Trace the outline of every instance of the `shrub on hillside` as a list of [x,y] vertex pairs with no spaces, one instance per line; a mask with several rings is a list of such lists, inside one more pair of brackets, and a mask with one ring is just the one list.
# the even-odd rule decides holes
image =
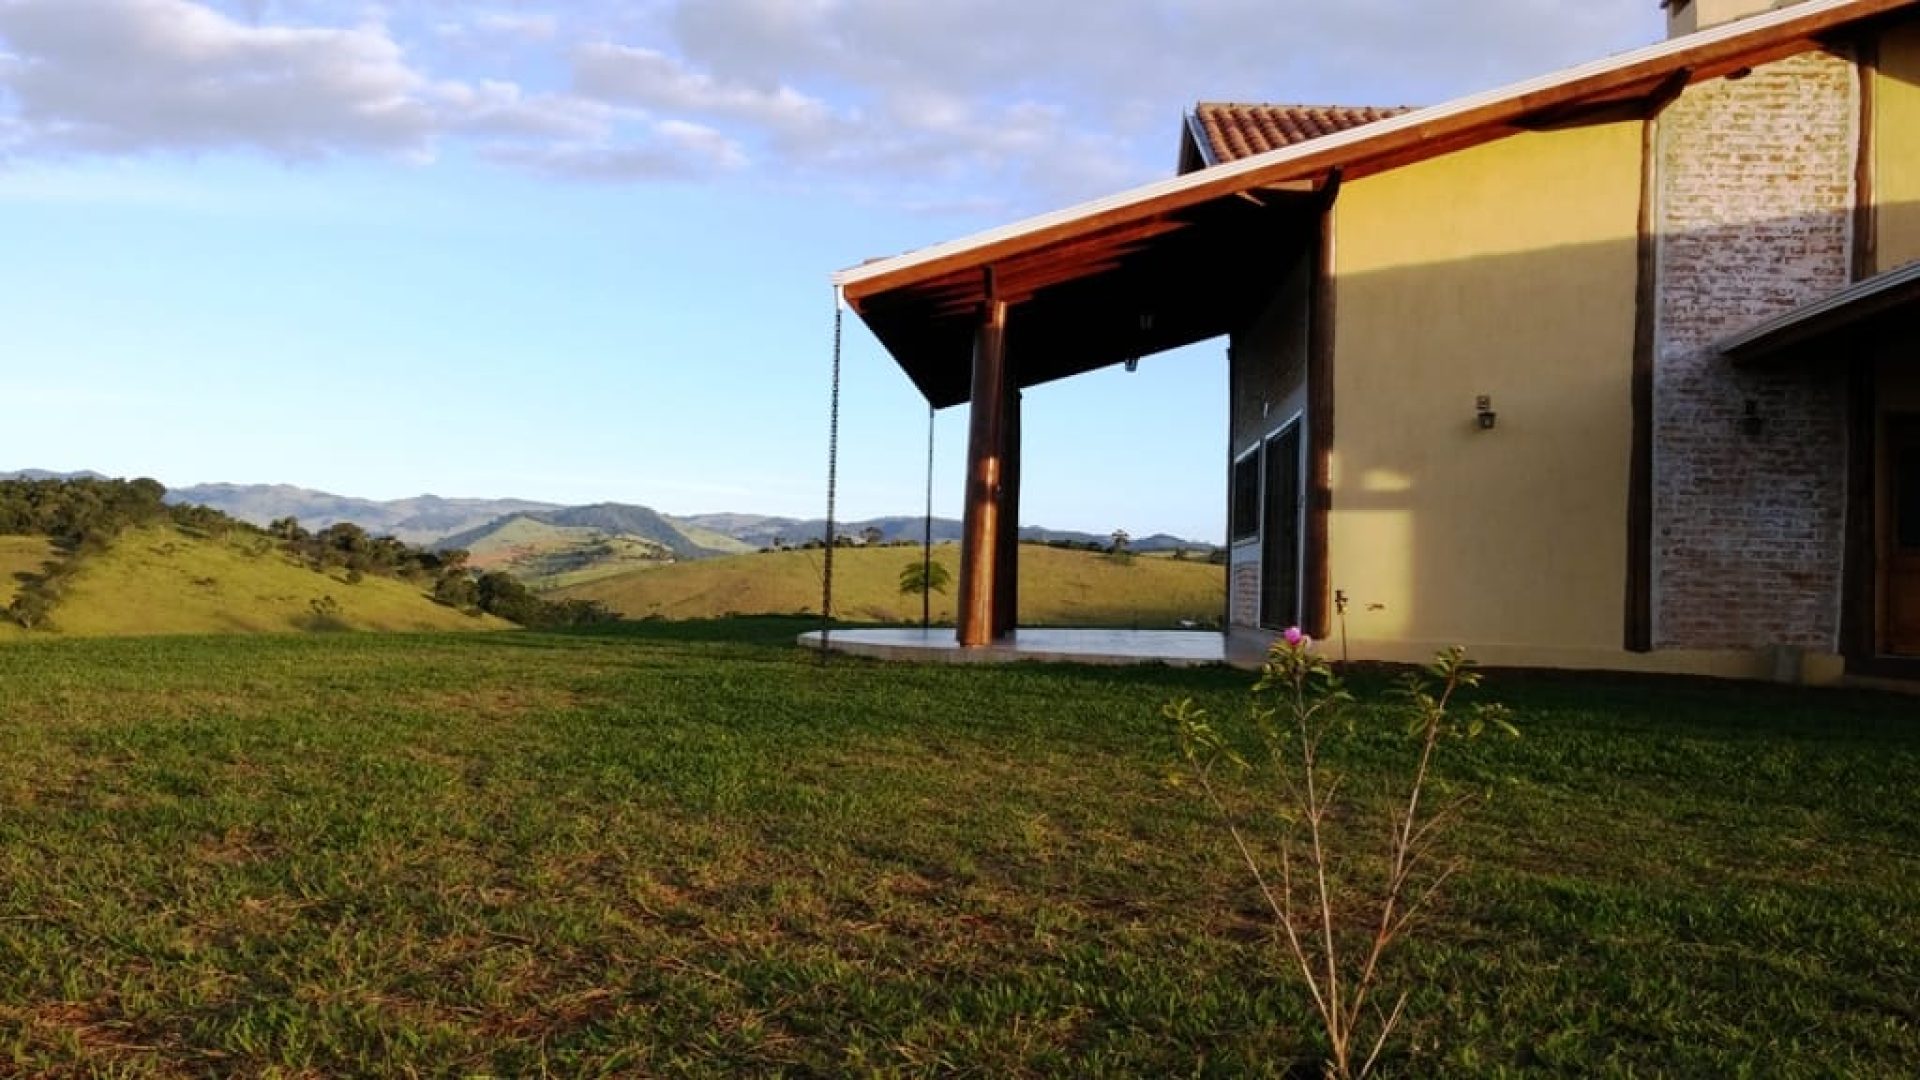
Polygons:
[[57,596],[46,590],[28,588],[18,592],[8,608],[8,616],[21,627],[28,630],[45,629],[49,628],[48,620]]

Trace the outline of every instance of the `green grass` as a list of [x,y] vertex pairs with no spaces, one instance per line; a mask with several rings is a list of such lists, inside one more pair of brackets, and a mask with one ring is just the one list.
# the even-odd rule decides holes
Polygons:
[[[52,613],[53,633],[76,636],[375,630],[391,631],[497,629],[509,625],[491,617],[475,618],[433,602],[419,586],[371,574],[350,584],[342,571],[317,573],[285,557],[266,537],[238,534],[225,539],[196,536],[169,524],[128,530],[105,551],[87,556]],[[321,616],[313,605],[327,596],[332,598],[338,613]],[[22,640],[28,634],[0,635],[0,641]],[[37,538],[0,538],[0,542],[31,541]]]
[[[1173,751],[1156,709],[1165,698],[1193,696],[1222,717],[1239,709],[1249,676],[1225,671],[899,667],[841,660],[823,668],[791,647],[795,620],[636,625],[593,634],[361,635],[27,641],[0,654],[0,1073],[135,1076],[274,1075],[1305,1075],[1313,1053],[1302,999],[1276,971],[1254,896],[1207,813],[1163,782]],[[1490,689],[1516,708],[1525,738],[1448,748],[1443,781],[1492,788],[1493,801],[1455,838],[1473,861],[1401,961],[1421,984],[1394,1073],[1419,1076],[1907,1076],[1920,1056],[1920,735],[1913,699],[1689,683],[1496,678]],[[1369,731],[1353,747],[1352,790],[1370,799],[1404,743]]]
[[[1217,624],[1225,604],[1225,569],[1203,562],[1150,557],[1118,562],[1102,554],[1027,544],[1020,551],[1021,625],[1165,628],[1187,621]],[[631,618],[704,619],[730,615],[818,613],[825,551],[798,550],[725,557],[634,571],[570,584],[555,595],[598,600]],[[917,622],[923,613],[919,595],[903,596],[897,588],[902,567],[923,557],[918,547],[843,548],[835,552],[835,615],[864,622]],[[946,623],[954,619],[954,585],[933,597],[933,619]],[[935,556],[958,579],[958,545],[936,545]]]

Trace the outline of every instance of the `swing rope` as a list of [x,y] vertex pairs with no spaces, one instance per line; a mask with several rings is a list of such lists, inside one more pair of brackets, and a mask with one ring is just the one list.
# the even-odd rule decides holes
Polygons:
[[923,529],[923,559],[922,576],[923,606],[923,631],[930,631],[930,598],[932,590],[931,564],[932,560],[933,492],[935,440],[935,409],[929,402],[928,419],[926,501]]
[[830,421],[828,456],[827,499],[822,600],[820,662],[825,663],[829,654],[832,623],[833,579],[835,548],[838,448],[841,394],[842,345],[844,309],[836,289],[832,363]]

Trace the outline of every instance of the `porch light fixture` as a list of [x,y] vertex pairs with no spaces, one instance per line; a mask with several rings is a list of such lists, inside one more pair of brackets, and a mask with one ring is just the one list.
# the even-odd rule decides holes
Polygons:
[[1483,431],[1495,429],[1497,416],[1491,405],[1492,400],[1490,395],[1481,395],[1476,398],[1476,419],[1478,428]]
[[1758,402],[1749,398],[1745,403],[1745,411],[1739,422],[1740,429],[1747,438],[1757,438],[1763,433],[1765,425],[1764,418],[1759,414]]

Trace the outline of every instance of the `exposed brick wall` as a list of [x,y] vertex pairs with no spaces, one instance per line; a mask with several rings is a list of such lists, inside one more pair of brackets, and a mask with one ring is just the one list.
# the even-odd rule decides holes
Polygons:
[[1234,547],[1230,557],[1229,582],[1229,621],[1232,626],[1252,627],[1257,625],[1259,598],[1260,548],[1257,544],[1247,544]]
[[[1698,84],[1673,104],[1658,121],[1658,305],[1654,432],[1654,633],[1657,647],[1732,648],[1784,645],[1835,650],[1843,554],[1845,447],[1844,385],[1836,365],[1824,371],[1741,372],[1711,351],[1714,341],[1843,287],[1849,281],[1853,190],[1858,118],[1856,73],[1851,61],[1816,52],[1759,68],[1745,78]],[[1757,437],[1742,431],[1749,401],[1765,427]]]

